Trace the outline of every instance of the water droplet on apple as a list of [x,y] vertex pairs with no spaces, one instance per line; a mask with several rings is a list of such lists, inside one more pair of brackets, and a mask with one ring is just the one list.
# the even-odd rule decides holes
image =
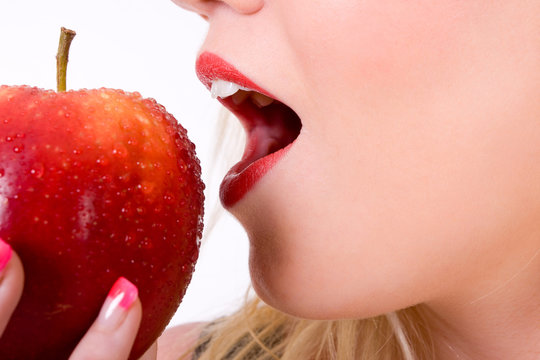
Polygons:
[[143,193],[143,194],[148,195],[154,192],[155,188],[155,184],[154,184],[151,182],[147,181],[143,181],[142,183],[137,186]]
[[108,174],[101,176],[101,181],[105,183],[111,183],[112,181],[112,176]]
[[37,178],[42,178],[42,177],[44,173],[44,167],[42,163],[35,163],[30,170],[30,174]]
[[5,139],[6,142],[12,142],[14,140],[12,136],[6,136]]
[[173,204],[175,200],[175,198],[173,194],[169,192],[168,192],[164,194],[163,198],[165,202],[169,204]]
[[103,166],[107,166],[109,164],[109,160],[106,157],[102,156],[96,160],[96,163],[99,165]]
[[136,234],[132,233],[125,235],[125,243],[128,245],[133,245],[135,242],[136,238]]
[[122,158],[126,158],[128,154],[128,152],[124,145],[122,143],[118,143],[113,147],[112,154],[118,157]]
[[127,183],[131,180],[131,176],[129,172],[127,172],[123,174],[118,176],[117,178],[120,182],[128,184]]
[[18,153],[22,153],[24,149],[24,145],[20,144],[22,145],[18,145],[13,148],[13,152]]

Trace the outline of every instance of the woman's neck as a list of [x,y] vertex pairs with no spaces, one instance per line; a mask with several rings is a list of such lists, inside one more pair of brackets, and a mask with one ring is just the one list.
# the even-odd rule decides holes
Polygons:
[[535,360],[540,359],[540,251],[521,267],[517,268],[513,276],[508,276],[499,282],[488,291],[480,295],[462,294],[453,298],[448,297],[439,301],[434,301],[427,304],[428,312],[427,318],[433,331],[433,340],[435,344],[438,360],[473,360],[504,360],[508,359]]

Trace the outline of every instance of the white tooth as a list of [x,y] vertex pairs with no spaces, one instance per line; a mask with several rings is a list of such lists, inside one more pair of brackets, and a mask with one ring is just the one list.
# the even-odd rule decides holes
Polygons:
[[220,97],[221,98],[225,98],[234,94],[240,89],[244,90],[248,90],[248,89],[237,84],[223,80],[219,79],[212,82],[211,91],[211,96],[214,98]]
[[260,108],[267,106],[273,103],[274,99],[260,93],[254,92],[251,95],[251,97],[252,101]]

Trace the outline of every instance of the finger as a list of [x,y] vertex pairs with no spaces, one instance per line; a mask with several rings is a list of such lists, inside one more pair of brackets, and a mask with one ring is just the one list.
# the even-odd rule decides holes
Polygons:
[[0,238],[0,336],[2,335],[9,321],[11,315],[15,309],[22,293],[24,282],[24,274],[22,264],[18,256],[12,249],[10,245],[5,242]]
[[142,315],[142,309],[138,294],[137,288],[125,278],[121,277],[116,282],[111,289],[97,318],[86,334],[76,348],[70,358],[70,360],[80,360],[84,359],[101,360],[124,360],[128,358],[139,327]]
[[157,342],[154,342],[152,346],[147,350],[139,360],[156,360],[157,358],[157,353],[158,347]]

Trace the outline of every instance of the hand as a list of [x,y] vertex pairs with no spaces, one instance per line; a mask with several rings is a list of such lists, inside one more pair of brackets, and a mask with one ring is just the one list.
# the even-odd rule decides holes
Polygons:
[[[99,315],[88,331],[79,343],[70,357],[70,360],[81,360],[85,359],[100,360],[123,360],[128,358],[139,327],[142,315],[142,309],[136,287],[124,278],[120,278],[112,288],[103,305]],[[11,315],[15,309],[22,293],[24,281],[23,267],[20,259],[10,246],[0,239],[0,336],[2,335],[9,321]],[[157,346],[155,343],[140,360],[154,360],[157,356]]]

